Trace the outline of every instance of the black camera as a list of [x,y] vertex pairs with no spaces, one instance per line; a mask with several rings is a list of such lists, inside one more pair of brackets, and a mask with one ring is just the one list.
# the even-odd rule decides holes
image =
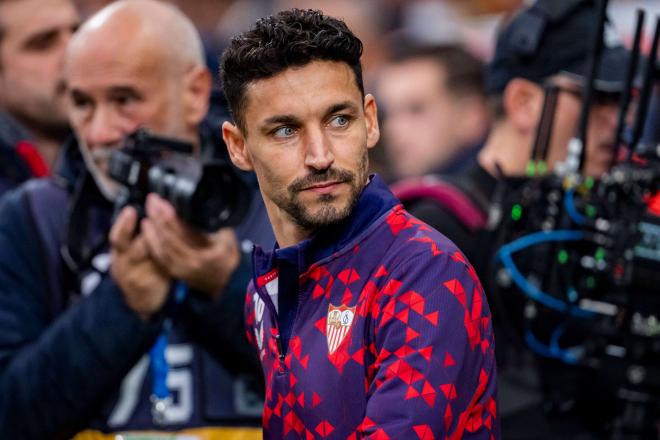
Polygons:
[[[492,226],[490,237],[496,251],[487,272],[490,295],[507,330],[534,351],[547,408],[560,413],[570,407],[600,438],[629,439],[660,438],[660,279],[660,84],[660,70],[655,60],[660,46],[660,19],[656,19],[653,43],[644,67],[640,90],[635,87],[644,15],[640,10],[637,21],[635,42],[628,67],[614,140],[614,150],[608,171],[595,179],[583,174],[587,157],[586,138],[595,68],[585,80],[583,105],[578,136],[567,145],[567,159],[556,167],[553,174],[546,174],[548,151],[559,89],[551,86],[545,88],[546,97],[532,150],[529,177],[523,184],[502,182],[495,194],[500,196],[491,212]],[[630,106],[633,96],[637,96],[633,123],[629,124]],[[599,4],[603,21],[607,0]],[[599,50],[594,50],[593,58],[598,59]],[[593,399],[596,388],[601,397]]]
[[109,175],[123,186],[115,203],[116,214],[127,205],[135,206],[140,216],[144,216],[144,205],[148,192],[156,193],[171,203],[179,217],[192,227],[208,232],[213,232],[223,227],[238,225],[246,215],[250,202],[251,193],[246,183],[228,162],[220,160],[201,161],[193,156],[193,148],[191,144],[174,139],[156,136],[143,129],[139,129],[125,139],[123,148],[112,153],[109,162]]

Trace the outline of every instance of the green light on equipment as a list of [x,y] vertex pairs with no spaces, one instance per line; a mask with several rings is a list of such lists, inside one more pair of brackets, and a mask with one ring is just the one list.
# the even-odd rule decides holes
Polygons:
[[595,206],[591,205],[587,205],[585,211],[585,212],[587,216],[592,218],[596,216],[596,210]]
[[547,173],[548,169],[547,164],[543,161],[539,161],[537,166],[539,175],[544,175]]
[[587,177],[585,180],[585,184],[586,188],[590,190],[593,186],[594,185],[594,181],[593,177]]
[[517,204],[516,204],[512,206],[511,216],[512,220],[516,221],[520,220],[520,219],[522,215],[522,209],[521,205]]
[[586,280],[586,285],[588,289],[593,289],[595,286],[595,279],[593,276],[589,276]]
[[604,259],[605,255],[605,251],[602,247],[598,247],[595,253],[595,259],[600,262],[601,261]]
[[560,250],[558,253],[557,257],[560,264],[566,264],[569,258],[568,253],[566,250]]
[[536,172],[536,165],[534,161],[529,161],[526,167],[526,173],[528,177],[532,177],[535,176]]

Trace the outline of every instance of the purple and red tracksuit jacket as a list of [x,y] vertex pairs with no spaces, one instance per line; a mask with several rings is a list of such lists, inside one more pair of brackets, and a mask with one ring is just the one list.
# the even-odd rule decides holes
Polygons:
[[459,439],[498,439],[500,435],[496,398],[496,371],[491,317],[485,294],[476,274],[461,252],[443,235],[407,213],[378,176],[372,176],[351,215],[340,224],[321,230],[312,238],[292,247],[266,252],[259,248],[254,251],[255,277],[248,287],[246,314],[248,338],[258,349],[266,379],[266,398],[263,416],[264,439]]

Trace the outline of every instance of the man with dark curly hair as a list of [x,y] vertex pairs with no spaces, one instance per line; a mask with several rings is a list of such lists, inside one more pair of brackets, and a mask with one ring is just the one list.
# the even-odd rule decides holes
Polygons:
[[259,352],[266,379],[266,399],[263,417],[265,439],[321,438],[500,438],[496,410],[494,349],[489,309],[480,282],[460,251],[444,236],[408,214],[377,175],[368,175],[367,151],[379,138],[375,97],[364,94],[360,60],[362,44],[342,21],[311,10],[288,10],[258,21],[252,29],[234,38],[222,57],[221,77],[235,123],[225,122],[222,129],[233,162],[242,169],[255,171],[278,243],[271,253],[256,247],[253,255],[255,274],[247,293],[246,314],[248,337]]

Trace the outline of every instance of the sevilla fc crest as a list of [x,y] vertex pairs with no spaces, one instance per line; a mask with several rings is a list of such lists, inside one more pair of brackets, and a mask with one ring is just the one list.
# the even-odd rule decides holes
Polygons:
[[327,318],[326,333],[329,354],[333,354],[343,341],[349,332],[354,319],[356,306],[350,308],[344,305],[338,307],[331,304],[329,306]]

